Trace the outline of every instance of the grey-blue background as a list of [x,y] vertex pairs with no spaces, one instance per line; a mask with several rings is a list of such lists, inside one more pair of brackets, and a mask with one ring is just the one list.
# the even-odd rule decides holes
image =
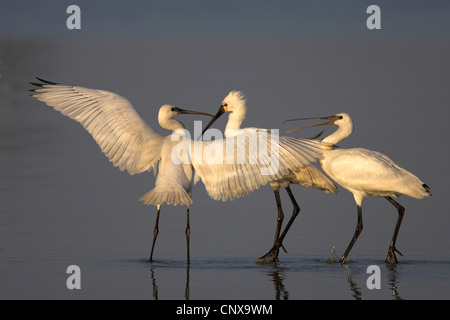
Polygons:
[[[450,291],[448,217],[448,172],[447,129],[450,95],[450,3],[443,1],[360,1],[76,1],[81,9],[81,30],[66,29],[68,1],[1,1],[0,9],[0,299],[108,298],[113,299],[184,299],[187,283],[191,299],[325,299],[449,298]],[[383,152],[431,186],[433,197],[422,200],[400,197],[407,210],[396,246],[405,254],[394,269],[383,264],[398,213],[386,200],[373,198],[364,201],[364,230],[352,252],[354,262],[347,267],[325,262],[333,248],[341,255],[351,237],[356,223],[356,210],[352,195],[341,187],[338,197],[298,186],[292,188],[302,209],[285,242],[289,254],[280,253],[280,264],[260,266],[253,261],[272,246],[277,212],[272,190],[266,186],[242,199],[224,203],[211,200],[200,182],[194,189],[191,216],[191,268],[185,268],[185,208],[163,206],[155,258],[158,263],[146,263],[150,249],[156,208],[143,206],[137,199],[154,186],[153,173],[131,176],[111,166],[90,136],[76,123],[29,97],[30,82],[36,76],[53,81],[113,91],[127,97],[155,130],[165,135],[170,133],[158,127],[156,115],[160,105],[167,103],[214,113],[229,90],[245,91],[248,101],[248,114],[243,126],[290,129],[283,121],[294,117],[324,116],[347,111],[356,124],[354,135],[339,144],[343,147],[364,147]],[[382,266],[382,290],[367,290],[365,268],[372,263]],[[75,263],[82,269],[82,290],[70,292],[66,287],[66,268]],[[381,30],[366,29],[366,7],[373,3],[381,6]],[[286,218],[290,216],[291,205],[283,192]],[[190,128],[195,117],[187,116],[181,119]],[[312,130],[295,133],[298,137],[317,133]],[[216,127],[223,129],[226,118],[219,120]]]

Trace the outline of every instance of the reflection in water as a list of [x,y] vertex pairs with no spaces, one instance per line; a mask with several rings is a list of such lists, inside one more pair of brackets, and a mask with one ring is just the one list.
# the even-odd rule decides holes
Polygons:
[[272,282],[273,280],[275,291],[275,300],[280,300],[280,299],[284,300],[288,300],[289,294],[289,293],[285,288],[283,281],[285,277],[284,273],[283,273],[281,268],[277,268],[274,271],[269,273],[269,276],[273,277]]
[[[158,287],[156,278],[155,273],[155,268],[153,265],[150,269],[150,275],[152,280],[153,294],[153,298],[154,300],[158,300]],[[190,289],[189,285],[190,281],[190,266],[191,265],[187,264],[186,271],[185,294],[185,299],[189,301],[190,293]]]
[[[350,284],[350,289],[352,293],[352,297],[357,300],[362,300],[362,294],[361,287],[357,283],[352,275],[352,271],[358,273],[357,269],[352,270],[348,264],[343,264],[343,266],[346,270],[345,277],[346,281]],[[397,275],[397,264],[393,265],[394,264],[386,264],[386,268],[390,271],[388,278],[387,284],[388,284],[391,290],[393,296],[395,300],[402,300],[398,292],[397,287],[398,282]],[[363,277],[364,283],[363,282],[364,288],[366,285],[366,279],[367,278]]]
[[[352,271],[348,265],[348,264],[345,263],[341,265],[345,270],[344,276],[346,281],[350,284],[350,288],[352,297],[356,300],[361,300],[362,298],[362,293],[360,288],[354,280],[352,276]],[[340,264],[339,260],[340,260],[337,254],[335,246],[333,246],[329,256],[326,261],[329,264]]]
[[158,300],[158,287],[156,283],[155,274],[155,272],[153,268],[150,268],[152,282],[153,292],[153,296],[154,300]]
[[[399,300],[409,298],[408,292],[402,292],[400,283],[409,285],[414,284],[418,281],[428,281],[427,275],[430,269],[430,263],[422,261],[401,263],[394,265],[387,264],[379,260],[373,259],[350,261],[345,264],[328,262],[327,259],[313,258],[297,258],[273,264],[257,264],[251,259],[215,259],[197,260],[188,265],[182,260],[168,260],[150,263],[145,262],[146,288],[146,297],[150,296],[150,286],[152,286],[152,296],[153,300],[168,299],[179,299],[183,293],[185,300],[192,300],[191,290],[193,287],[195,299],[237,299],[241,298],[279,300],[314,299],[394,299]],[[381,289],[369,289],[366,282],[373,273],[367,273],[367,268],[372,265],[378,265],[380,269]],[[443,262],[433,262],[431,266],[438,272],[444,272],[447,276],[450,265],[449,261]],[[434,281],[433,289],[440,290],[439,286]]]
[[[267,273],[274,285],[275,300],[289,300],[289,293],[286,289],[284,283],[285,278],[286,280],[285,272],[284,268],[280,267],[273,263],[273,270]],[[159,267],[152,264],[150,268],[150,275],[152,282],[152,295],[154,300],[158,300],[158,290],[159,288],[157,282],[157,271]],[[185,295],[185,300],[190,300],[190,263],[186,267]]]
[[362,294],[361,290],[353,279],[352,275],[351,270],[346,264],[343,264],[343,267],[346,269],[345,276],[346,281],[350,284],[350,288],[352,296],[355,300],[361,300],[362,298]]
[[388,264],[387,267],[390,271],[388,283],[390,285],[392,292],[392,294],[396,300],[402,300],[402,299],[399,295],[397,289],[397,282],[398,282],[397,278],[397,274],[396,267],[397,269],[397,264]]
[[[354,262],[342,264],[325,260],[319,267],[315,262],[312,268],[317,272],[317,268],[327,270],[335,270],[335,266],[342,267],[342,275],[344,279],[349,285],[351,297],[356,300],[363,300],[363,293],[367,293],[366,288],[367,275],[366,270],[367,266],[374,263],[358,263]],[[305,268],[305,264],[297,265],[286,265],[274,263],[269,266],[264,266],[263,274],[269,277],[269,281],[273,284],[274,292],[274,300],[289,300],[290,295],[285,285],[287,277],[287,272],[292,272],[298,267]],[[176,263],[173,265],[165,265],[151,264],[150,271],[150,275],[152,282],[152,292],[154,300],[158,300],[159,289],[157,280],[159,268],[175,268],[182,272],[183,268],[186,273],[184,294],[185,300],[190,300],[190,273],[191,265],[181,267]],[[396,265],[386,265],[385,269],[382,266],[382,280],[388,271],[387,281],[381,281],[388,285],[391,290],[394,299],[401,299],[398,292],[398,274]],[[248,265],[244,266],[233,263],[233,268],[248,268]],[[215,268],[210,260],[208,267]],[[220,262],[220,269],[224,267],[223,262]],[[204,265],[194,266],[194,268],[198,267],[202,269]],[[327,266],[333,266],[332,269],[328,269]]]

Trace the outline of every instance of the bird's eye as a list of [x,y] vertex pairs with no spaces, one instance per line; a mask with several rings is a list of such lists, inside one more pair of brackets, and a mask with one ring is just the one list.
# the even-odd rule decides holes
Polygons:
[[227,107],[227,103],[223,103],[222,105],[223,107]]
[[172,106],[171,111],[174,112],[175,110],[174,106],[173,108]]
[[338,119],[343,119],[343,116],[338,116]]

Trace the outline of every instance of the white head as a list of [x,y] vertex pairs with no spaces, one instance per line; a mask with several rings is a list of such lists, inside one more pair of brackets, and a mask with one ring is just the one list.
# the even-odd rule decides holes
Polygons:
[[230,112],[228,123],[227,121],[226,129],[236,130],[240,129],[240,127],[246,115],[246,101],[245,97],[243,93],[239,91],[231,91],[223,100],[221,105],[215,116],[213,118],[208,124],[203,131],[202,134],[223,114],[226,112]]
[[231,91],[224,99],[221,106],[225,112],[230,112],[229,119],[226,126],[225,130],[229,129],[234,130],[238,130],[246,116],[246,100],[243,93],[239,91]]
[[329,142],[335,144],[351,135],[353,132],[353,122],[350,116],[346,113],[340,113],[335,115],[327,117],[313,118],[302,118],[298,119],[286,120],[284,123],[291,121],[304,120],[312,120],[316,119],[329,120],[322,123],[304,126],[292,129],[286,132],[290,132],[304,128],[317,126],[322,125],[335,125],[339,127],[337,131],[323,139],[324,142]]
[[239,113],[246,112],[246,101],[245,97],[243,93],[239,91],[231,91],[224,99],[221,105],[225,112],[237,112]]
[[213,115],[206,113],[194,111],[186,110],[169,105],[166,104],[161,107],[158,114],[158,121],[161,127],[165,128],[165,129],[174,131],[178,129],[185,129],[183,123],[173,118],[175,115],[182,114],[193,114],[204,115],[208,116],[213,117]]
[[333,116],[335,120],[331,120],[330,123],[339,127],[344,127],[351,128],[353,132],[353,122],[351,117],[346,113],[340,113]]

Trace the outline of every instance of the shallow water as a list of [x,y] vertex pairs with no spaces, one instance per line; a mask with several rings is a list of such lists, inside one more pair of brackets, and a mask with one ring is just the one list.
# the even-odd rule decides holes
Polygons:
[[[447,299],[449,292],[448,288],[450,265],[449,261],[408,260],[394,266],[387,265],[379,260],[363,257],[344,266],[338,263],[328,263],[326,259],[315,257],[289,257],[276,264],[256,264],[253,258],[240,258],[227,257],[211,259],[195,259],[188,267],[184,260],[166,259],[150,263],[143,259],[77,260],[81,273],[81,290],[68,290],[64,283],[69,275],[64,272],[73,261],[56,260],[51,262],[53,272],[43,273],[44,269],[48,270],[49,261],[33,261],[33,271],[20,269],[21,261],[7,261],[8,265],[19,267],[8,271],[7,292],[2,291],[2,299],[115,299],[174,300],[247,300],[347,299],[352,300],[385,299]],[[366,283],[371,274],[367,272],[367,266],[376,265],[380,267],[380,289],[369,289]]]
[[[0,299],[262,299],[446,299],[450,297],[450,267],[447,204],[448,169],[448,157],[433,157],[444,144],[449,110],[443,106],[450,98],[448,90],[439,90],[439,84],[449,80],[448,60],[449,46],[440,44],[404,44],[415,51],[406,61],[400,44],[384,43],[375,49],[366,43],[360,44],[368,57],[355,59],[346,57],[358,44],[284,44],[284,61],[277,59],[280,48],[268,43],[229,43],[242,51],[240,57],[227,57],[229,64],[214,64],[225,58],[216,42],[129,41],[126,49],[111,50],[119,43],[113,40],[39,41],[15,39],[1,41],[0,125]],[[185,261],[185,208],[163,206],[154,264],[148,261],[156,209],[142,205],[136,200],[155,185],[153,174],[130,176],[111,166],[87,133],[77,124],[28,96],[34,76],[114,91],[129,98],[157,132],[167,134],[156,125],[155,111],[164,103],[213,112],[229,89],[242,89],[249,93],[249,123],[264,127],[276,127],[287,118],[330,114],[345,111],[354,115],[358,131],[344,147],[364,145],[388,153],[420,176],[432,189],[433,197],[422,200],[403,198],[399,200],[407,209],[396,246],[405,254],[393,268],[383,263],[396,219],[396,210],[384,199],[368,199],[364,208],[364,230],[350,255],[352,262],[344,265],[326,262],[334,247],[341,254],[353,234],[356,221],[356,209],[351,195],[343,189],[337,197],[295,186],[293,190],[302,209],[285,242],[288,254],[281,252],[278,264],[258,264],[254,261],[271,247],[276,221],[276,209],[272,191],[267,187],[233,202],[215,202],[209,198],[201,184],[194,188],[194,204],[191,210],[191,264],[188,268]],[[354,86],[360,73],[357,67],[349,68],[342,80],[342,70],[355,64],[366,67],[375,77],[380,99],[393,98],[388,104],[374,102],[378,112],[373,111],[368,92],[361,87],[353,95],[354,102],[343,110],[336,107],[336,92],[342,93]],[[301,94],[302,103],[316,105],[315,109],[298,109],[294,87],[286,87],[278,82],[302,73],[322,75],[324,86],[339,86],[343,90],[320,95],[308,90]],[[77,264],[81,270],[81,290],[68,290],[66,268]],[[381,273],[381,289],[369,290],[366,285],[369,265],[379,265]],[[434,82],[421,84],[421,90],[414,90],[412,64],[422,73],[434,73]],[[430,106],[420,132],[409,125],[415,121],[423,102]],[[394,79],[398,96],[377,77]],[[383,131],[371,116],[388,113],[393,115],[383,120]],[[219,76],[240,71],[250,77],[235,79]],[[277,112],[270,108],[274,96],[284,100]],[[389,61],[377,61],[377,52],[389,52]],[[286,219],[290,216],[289,198],[283,193]],[[330,54],[331,63],[324,70],[321,54]],[[274,83],[263,81],[265,72],[271,72]],[[309,63],[295,61],[298,51]],[[191,74],[201,64],[202,69],[193,80]],[[158,47],[168,50],[171,55],[152,50]],[[195,118],[182,118],[189,127]],[[85,52],[85,41],[93,51]],[[402,100],[406,92],[415,96]],[[398,125],[399,114],[406,124]],[[123,61],[130,49],[133,56]],[[396,73],[404,67],[405,75]]]
[[[263,300],[268,299],[284,300],[307,299],[411,299],[444,296],[448,293],[448,289],[440,281],[450,279],[435,279],[431,272],[449,272],[449,262],[435,261],[409,261],[393,267],[385,265],[379,261],[370,259],[364,259],[345,265],[328,263],[321,258],[311,257],[293,257],[276,264],[264,265],[255,264],[252,259],[200,261],[192,265],[186,272],[187,277],[186,286],[191,299],[246,299],[250,297]],[[366,281],[371,274],[366,273],[368,265],[379,265],[381,270],[381,289],[367,289]],[[156,293],[162,292],[160,297],[164,299],[165,287],[162,279],[159,290],[158,281],[159,277],[163,278],[173,266],[169,268],[157,265],[150,268],[156,289]],[[259,292],[255,294],[255,284],[258,284]]]

